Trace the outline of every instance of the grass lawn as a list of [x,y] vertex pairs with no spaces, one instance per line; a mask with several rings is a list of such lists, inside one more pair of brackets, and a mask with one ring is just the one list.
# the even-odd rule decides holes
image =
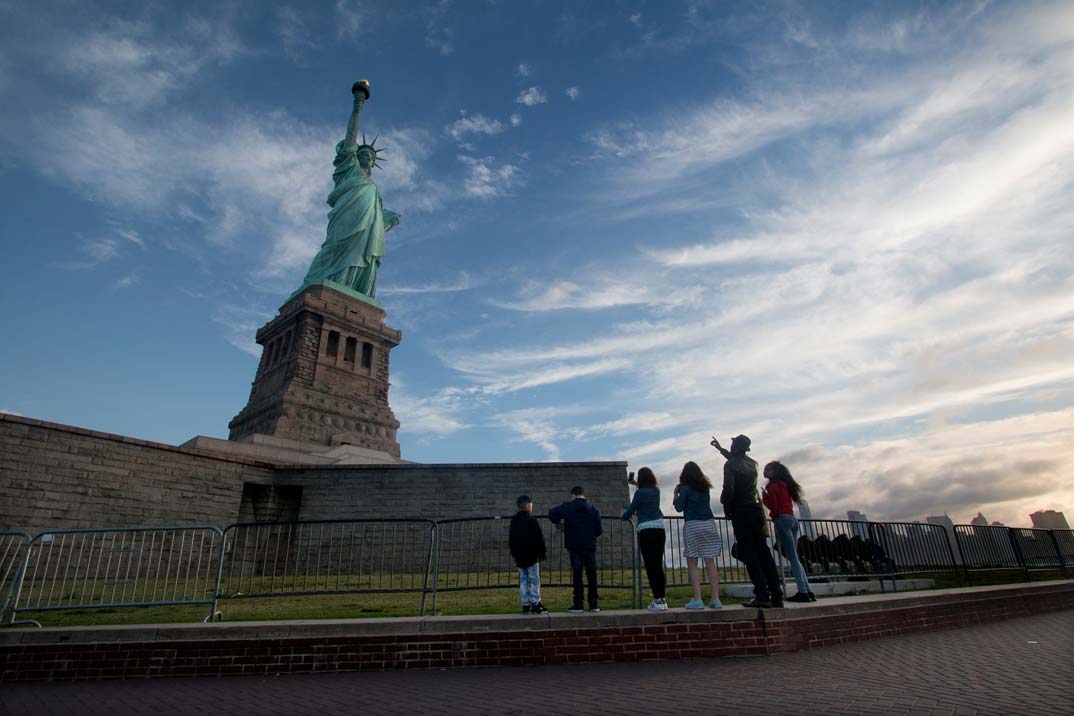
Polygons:
[[[372,584],[358,579],[319,584],[315,581],[254,579],[244,582],[245,594],[229,599],[220,599],[218,607],[225,621],[254,621],[391,617],[409,617],[421,615],[421,593],[395,593],[327,594],[307,596],[249,597],[251,593],[271,589],[276,591],[383,587],[420,585],[422,580],[411,575],[398,575],[399,584]],[[35,619],[47,627],[200,622],[209,614],[208,604],[188,606],[113,607],[48,611],[19,612],[18,619]],[[437,594],[436,615],[514,614],[521,612],[517,587],[442,591]],[[669,570],[668,602],[673,607],[682,607],[691,597],[689,587],[680,585],[686,581],[684,570]],[[512,575],[483,573],[467,575],[454,575],[440,586],[448,587],[478,584],[506,584]],[[542,601],[551,611],[565,611],[572,604],[570,587],[547,587],[542,588]],[[1022,573],[1016,570],[971,573],[974,586],[1022,582]],[[604,588],[601,592],[601,607],[607,610],[632,609],[630,589]],[[928,574],[937,589],[966,586],[952,573]],[[1057,570],[1030,573],[1034,581],[1062,579],[1064,574]],[[744,600],[722,596],[724,605],[736,606]],[[426,615],[433,615],[432,594],[426,596]],[[645,589],[641,607],[647,606],[652,595]]]

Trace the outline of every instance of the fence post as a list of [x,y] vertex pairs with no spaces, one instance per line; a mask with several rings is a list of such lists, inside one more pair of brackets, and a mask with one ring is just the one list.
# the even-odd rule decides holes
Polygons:
[[[39,621],[27,620],[20,622],[16,620],[17,605],[21,594],[24,579],[30,556],[30,550],[33,538],[30,534],[23,532],[10,534],[15,537],[22,537],[25,551],[22,556],[17,559],[11,587],[7,591],[3,603],[0,603],[0,626],[11,626],[20,623],[29,623],[41,628]],[[5,624],[3,618],[10,607],[10,618]]]
[[[438,524],[434,521],[430,521],[430,530],[429,534],[430,538],[429,548],[423,573],[423,583],[421,605],[421,617],[425,616],[426,599],[429,591],[428,586],[430,574],[433,568],[433,563],[435,548],[437,541],[437,530]],[[435,595],[434,597],[434,616],[435,614]],[[434,587],[434,596],[435,594],[435,585]]]
[[434,617],[438,614],[437,609],[438,587],[441,548],[440,525],[440,521],[434,521],[435,548],[433,552],[433,575],[432,598],[432,613]]
[[202,623],[210,623],[214,621],[223,621],[222,612],[218,610],[220,592],[224,557],[225,556],[226,528],[218,533],[220,540],[217,549],[217,566],[213,590],[213,597],[209,613]]
[[772,541],[772,545],[776,554],[776,564],[784,596],[788,593],[786,570],[783,563],[784,556],[782,550],[782,545],[779,540],[777,529],[773,519],[765,516]]
[[[962,574],[959,572],[954,549],[951,544],[951,540],[947,532],[946,528],[944,528],[944,540],[947,546],[947,550],[951,561],[952,570],[959,579],[960,588],[963,585]],[[957,529],[952,529],[955,539],[955,548],[957,548],[959,557],[965,564],[965,559],[962,550]],[[968,571],[965,573],[968,575]]]
[[1008,537],[1015,555],[1018,565],[1022,569],[1024,578],[1023,581],[1027,582],[1031,581],[1027,565],[1017,535],[1017,528],[1008,528]]
[[[969,567],[969,562],[966,557],[966,552],[963,548],[962,539],[962,534],[956,526],[955,530],[956,544],[960,555],[962,559],[963,571],[967,586],[972,586],[972,579]],[[990,558],[993,555],[989,555]]]
[[638,531],[633,529],[630,532],[630,573],[630,608],[635,609],[641,609],[641,554],[638,550]]
[[1065,559],[1054,531],[1050,529],[1048,532],[1050,538],[1054,549],[1064,578],[1069,578],[1069,574],[1066,567]]

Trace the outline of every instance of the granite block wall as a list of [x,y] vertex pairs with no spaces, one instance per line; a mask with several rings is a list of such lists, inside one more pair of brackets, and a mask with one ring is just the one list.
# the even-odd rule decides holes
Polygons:
[[223,460],[177,447],[8,415],[0,414],[0,529],[19,529],[32,533],[51,528],[148,526],[174,524],[227,524],[238,516],[244,482],[272,483],[273,467],[246,460]]
[[213,524],[222,527],[238,521],[309,520],[402,517],[440,518],[514,514],[516,497],[524,492],[534,497],[538,514],[567,499],[571,486],[582,484],[602,513],[617,519],[629,501],[624,462],[419,465],[414,464],[334,467],[281,466],[244,458],[178,447],[0,413],[0,528],[33,531],[64,528],[146,526],[172,524]]

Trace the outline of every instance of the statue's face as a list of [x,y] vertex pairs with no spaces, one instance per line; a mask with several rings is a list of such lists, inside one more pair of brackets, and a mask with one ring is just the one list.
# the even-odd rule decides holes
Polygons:
[[359,164],[364,171],[368,174],[371,170],[375,161],[375,157],[372,152],[366,151],[362,151],[358,153],[357,158]]

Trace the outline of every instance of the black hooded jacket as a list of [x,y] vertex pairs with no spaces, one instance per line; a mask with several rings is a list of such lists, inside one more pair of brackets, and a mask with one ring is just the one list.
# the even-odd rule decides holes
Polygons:
[[512,517],[509,532],[509,546],[510,552],[518,567],[527,568],[545,559],[547,555],[543,534],[539,522],[528,512],[520,510]]
[[564,523],[565,533],[565,546],[568,551],[596,551],[596,538],[602,534],[601,518],[597,509],[587,499],[579,497],[550,510],[549,517],[554,524]]

